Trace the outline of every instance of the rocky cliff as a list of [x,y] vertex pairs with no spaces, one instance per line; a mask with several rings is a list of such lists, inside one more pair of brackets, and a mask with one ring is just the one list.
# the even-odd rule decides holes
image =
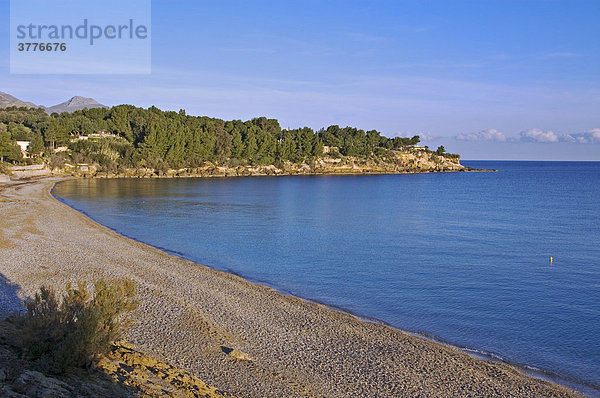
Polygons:
[[443,156],[427,151],[419,151],[403,152],[391,151],[387,157],[362,158],[345,156],[335,157],[320,157],[311,161],[299,163],[286,162],[278,165],[223,165],[207,162],[202,167],[174,169],[160,171],[150,168],[131,169],[118,172],[96,172],[95,168],[86,166],[83,171],[74,168],[72,172],[76,175],[90,177],[104,177],[108,178],[121,177],[208,177],[241,176],[296,175],[349,174],[391,174],[470,171],[474,170],[460,164],[459,158]]

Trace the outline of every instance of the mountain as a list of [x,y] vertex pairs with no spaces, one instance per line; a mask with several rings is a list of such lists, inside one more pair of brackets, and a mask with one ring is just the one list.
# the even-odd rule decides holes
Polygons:
[[0,108],[4,108],[13,106],[20,107],[38,108],[39,106],[34,104],[30,102],[25,102],[14,97],[6,93],[2,92],[0,92]]
[[99,103],[95,100],[91,98],[87,98],[79,96],[75,96],[65,102],[46,108],[46,112],[50,114],[55,112],[59,113],[66,112],[72,112],[86,108],[108,108],[108,107]]
[[13,106],[19,107],[38,108],[44,108],[47,113],[50,114],[54,112],[60,113],[65,112],[69,112],[69,113],[86,108],[108,108],[108,107],[99,103],[95,99],[78,96],[73,97],[67,101],[50,107],[46,107],[29,102],[23,101],[4,92],[0,92],[0,109]]

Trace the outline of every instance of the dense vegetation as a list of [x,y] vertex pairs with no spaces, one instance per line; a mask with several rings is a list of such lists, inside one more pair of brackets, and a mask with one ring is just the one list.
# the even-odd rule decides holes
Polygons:
[[[51,154],[57,147],[68,146],[73,161],[79,163],[96,163],[103,169],[116,171],[122,168],[149,167],[159,170],[170,168],[197,167],[208,161],[231,165],[259,165],[276,164],[287,161],[298,163],[324,154],[324,145],[331,148],[330,156],[348,156],[367,157],[385,154],[389,150],[400,150],[419,143],[419,137],[405,138],[387,138],[374,130],[366,131],[355,128],[334,126],[315,131],[307,127],[296,129],[281,129],[277,120],[260,117],[245,122],[238,120],[228,121],[207,117],[188,116],[183,110],[178,112],[162,111],[155,107],[145,109],[127,105],[120,105],[110,109],[98,108],[67,113],[47,115],[42,109],[12,108],[0,109],[0,156],[9,161],[20,161],[20,154],[14,141],[19,140],[31,141],[29,153],[39,154],[45,151]],[[102,139],[83,139],[97,133],[103,133]],[[52,161],[60,162],[56,155]]]
[[74,287],[67,285],[66,291],[60,300],[52,289],[42,287],[33,299],[26,300],[27,314],[21,319],[22,327],[22,338],[28,354],[33,358],[38,368],[45,372],[59,374],[72,367],[84,367],[89,365],[101,355],[106,354],[111,347],[110,343],[120,338],[128,324],[121,318],[122,314],[136,308],[137,304],[134,300],[135,289],[132,281],[125,279],[107,282],[102,280],[94,282],[93,291],[89,290],[86,284],[81,283]]

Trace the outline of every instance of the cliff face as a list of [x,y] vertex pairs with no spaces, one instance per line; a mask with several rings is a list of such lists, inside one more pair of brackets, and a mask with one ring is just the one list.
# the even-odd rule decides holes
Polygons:
[[457,171],[464,171],[469,169],[461,165],[459,158],[454,158],[437,155],[438,154],[422,151],[417,151],[415,152],[399,152],[395,153],[396,158],[401,168],[410,171],[434,172]]
[[345,156],[337,157],[321,157],[309,162],[299,163],[286,162],[277,166],[273,165],[255,166],[250,165],[230,166],[220,165],[208,162],[201,167],[193,168],[172,169],[161,172],[150,168],[133,169],[118,173],[74,172],[78,175],[101,177],[197,177],[203,177],[269,175],[309,175],[332,174],[393,174],[439,172],[466,171],[471,169],[461,165],[458,159],[441,156],[434,153],[423,151],[401,152],[391,151],[389,156],[369,159]]

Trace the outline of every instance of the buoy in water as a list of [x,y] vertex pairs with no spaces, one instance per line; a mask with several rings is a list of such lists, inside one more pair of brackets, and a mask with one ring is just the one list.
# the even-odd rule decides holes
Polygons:
[[552,263],[553,263],[553,258],[551,255],[549,258],[549,262]]

